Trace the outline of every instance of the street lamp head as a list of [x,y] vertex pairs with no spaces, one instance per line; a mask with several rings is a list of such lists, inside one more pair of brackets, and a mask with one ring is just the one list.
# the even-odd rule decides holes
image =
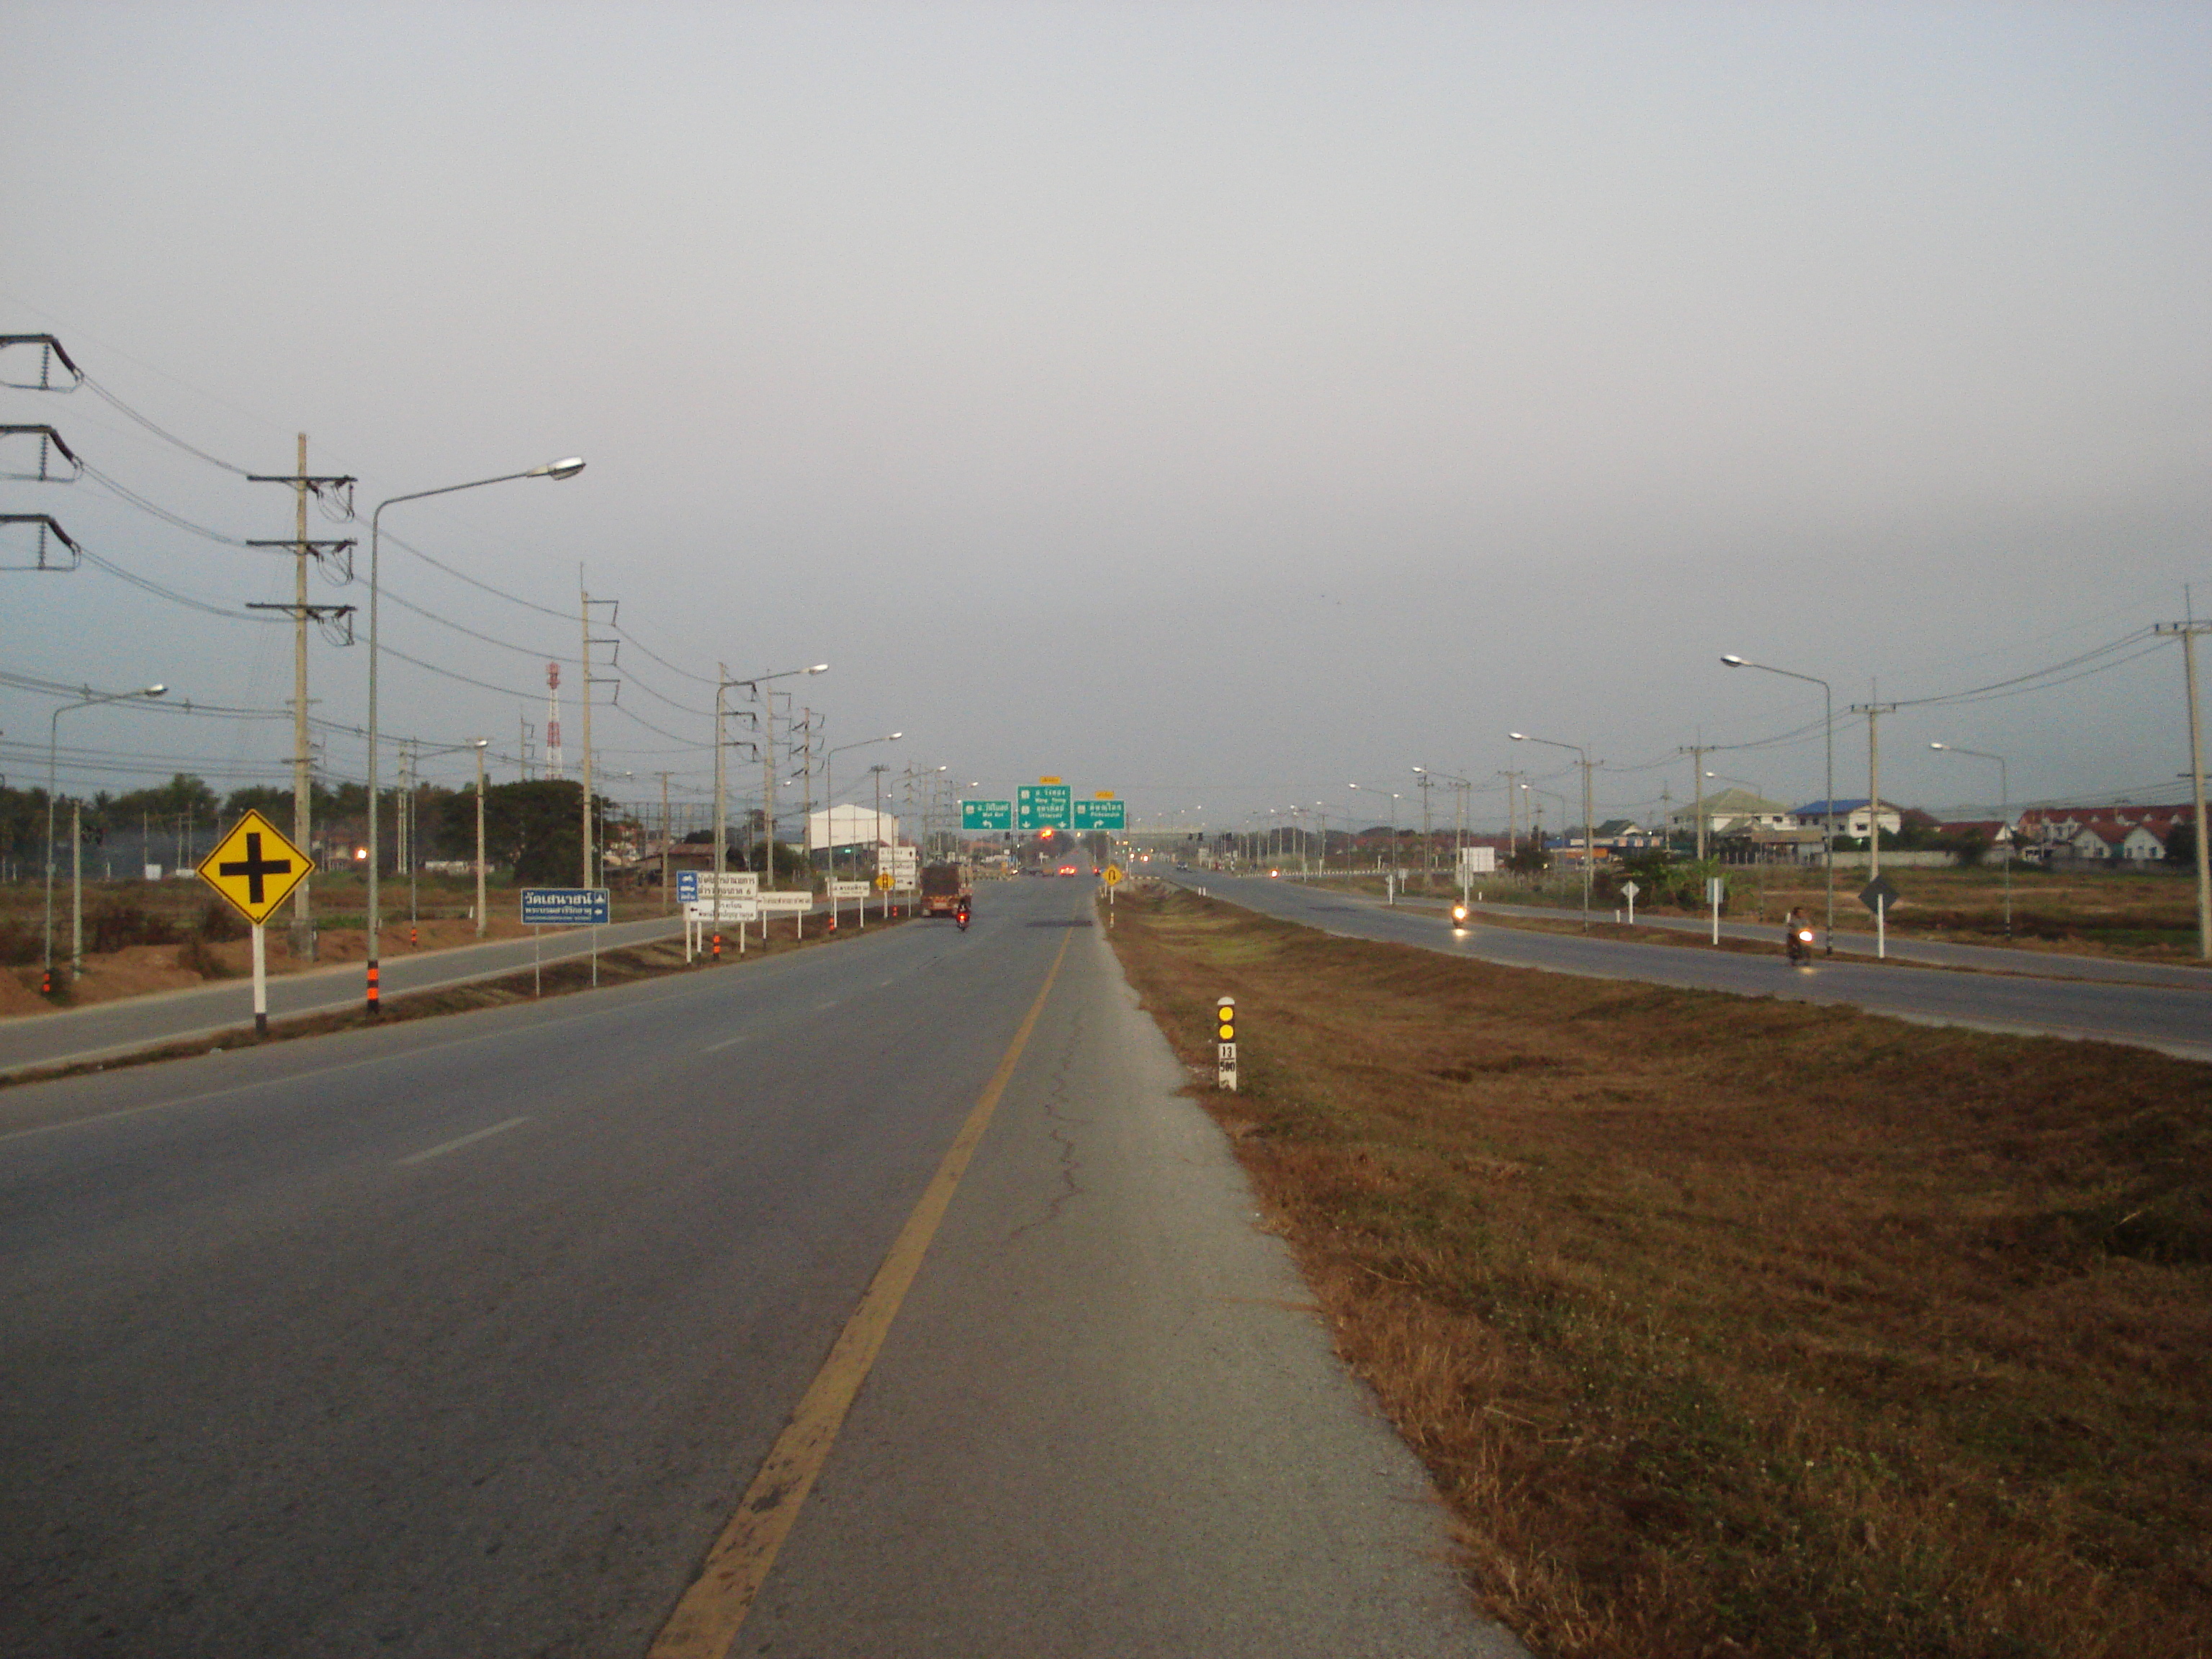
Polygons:
[[888,735],[887,740],[895,741],[902,738],[903,732],[895,732]]
[[830,666],[826,662],[809,666],[805,672],[809,675],[817,674],[826,672]]
[[149,698],[160,698],[166,695],[167,688],[166,684],[158,683],[146,686],[141,694]]
[[1942,750],[1947,749],[1948,745],[1941,742],[1931,742],[1928,746],[1932,750]]
[[1719,660],[1725,665],[1733,668],[1751,665],[1747,660],[1740,656],[1732,654],[1723,654]]
[[488,746],[489,740],[485,738],[470,740],[469,746],[478,750],[485,750]]
[[1516,732],[1511,732],[1508,733],[1510,740],[1519,742],[1528,740],[1526,734]]
[[529,469],[525,477],[547,477],[557,479],[571,478],[584,470],[586,463],[580,458],[570,457]]

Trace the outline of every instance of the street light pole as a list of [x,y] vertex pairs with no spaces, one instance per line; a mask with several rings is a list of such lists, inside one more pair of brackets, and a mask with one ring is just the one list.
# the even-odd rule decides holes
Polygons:
[[830,874],[835,876],[835,805],[833,762],[836,753],[885,742],[901,740],[903,732],[896,732],[889,734],[825,750],[823,757],[825,812],[829,820],[829,849],[830,855]]
[[2188,730],[2190,741],[2192,819],[2201,957],[2212,961],[2212,850],[2208,849],[2204,752],[2200,721],[2198,692],[2194,650],[2196,636],[2212,630],[2212,624],[2191,619],[2182,623],[2157,624],[2154,630],[2160,635],[2179,635],[2183,643]]
[[380,915],[379,866],[380,856],[378,779],[378,725],[380,514],[391,505],[526,477],[571,478],[584,470],[585,462],[572,457],[518,472],[386,498],[373,510],[368,678],[367,768],[368,840],[366,1007],[372,1018],[380,1013]]
[[1515,742],[1532,741],[1571,750],[1577,754],[1583,770],[1585,836],[1583,863],[1582,903],[1584,927],[1588,926],[1591,896],[1595,854],[1594,817],[1591,775],[1594,766],[1583,745],[1534,737],[1516,732],[1508,733],[1509,738]]
[[[1824,734],[1826,740],[1826,798],[1824,801],[1824,854],[1826,914],[1825,954],[1832,956],[1835,919],[1835,885],[1833,856],[1835,799],[1834,795],[1832,694],[1829,682],[1815,677],[1754,662],[1731,653],[1721,656],[1723,665],[1732,668],[1750,667],[1822,686],[1824,696]],[[1870,827],[1878,831],[1878,817]]]
[[[53,918],[55,869],[55,805],[58,789],[58,728],[60,714],[78,708],[137,697],[157,699],[166,695],[166,684],[155,684],[149,686],[116,693],[87,694],[74,702],[57,706],[51,715],[48,785],[46,794],[46,842],[45,912],[45,942],[42,994],[52,995],[53,988]],[[81,886],[72,927],[77,944],[72,951],[71,981],[81,977]]]
[[1930,750],[1970,756],[1995,762],[2000,769],[2001,806],[2001,832],[2003,836],[2002,866],[2004,885],[2004,927],[2006,939],[2010,941],[2014,935],[2011,883],[2009,874],[2013,840],[2009,808],[2008,774],[2005,759],[1998,755],[1939,742],[1930,742]]

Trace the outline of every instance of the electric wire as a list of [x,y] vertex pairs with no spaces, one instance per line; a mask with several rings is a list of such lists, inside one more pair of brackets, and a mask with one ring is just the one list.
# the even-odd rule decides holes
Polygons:
[[258,625],[286,625],[287,619],[272,616],[261,616],[233,608],[223,608],[182,593],[130,571],[88,548],[83,550],[84,562],[125,582],[187,608],[233,621],[241,621]]
[[222,544],[240,548],[248,547],[248,541],[204,526],[160,506],[88,463],[82,464],[83,474],[117,498],[170,526]]
[[169,431],[133,408],[94,377],[80,373],[80,381],[117,410],[159,438],[198,459],[242,478],[251,477],[249,469],[238,466],[200,449]]

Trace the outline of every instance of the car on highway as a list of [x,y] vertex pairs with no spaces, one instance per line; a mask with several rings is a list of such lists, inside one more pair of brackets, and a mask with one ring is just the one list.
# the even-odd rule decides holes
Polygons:
[[1058,876],[1069,877],[1075,876],[1078,872],[1077,866],[1073,864],[1063,864],[1059,866],[1056,872]]

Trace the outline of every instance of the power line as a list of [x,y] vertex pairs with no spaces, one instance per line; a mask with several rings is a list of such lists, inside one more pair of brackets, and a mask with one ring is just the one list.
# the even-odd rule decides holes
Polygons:
[[245,479],[252,476],[247,469],[235,465],[198,448],[169,431],[133,408],[93,377],[78,370],[77,380],[116,410],[163,441],[204,462]]

